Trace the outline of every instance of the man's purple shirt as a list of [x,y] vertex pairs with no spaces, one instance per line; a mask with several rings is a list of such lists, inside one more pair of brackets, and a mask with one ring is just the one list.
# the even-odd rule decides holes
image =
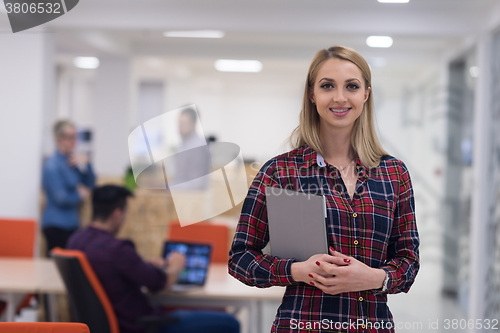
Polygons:
[[136,322],[139,317],[147,315],[162,315],[162,310],[151,306],[146,295],[142,292],[141,287],[147,287],[149,291],[157,291],[163,288],[166,282],[166,274],[160,269],[151,264],[144,262],[138,254],[132,241],[115,238],[111,233],[92,227],[88,227],[73,234],[69,240],[67,248],[83,251],[87,257],[109,298],[118,319],[121,333],[130,333],[143,332],[144,327]]

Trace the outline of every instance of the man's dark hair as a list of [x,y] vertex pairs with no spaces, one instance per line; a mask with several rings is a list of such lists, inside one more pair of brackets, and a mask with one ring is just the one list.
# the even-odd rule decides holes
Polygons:
[[133,197],[133,194],[127,189],[123,187],[114,185],[106,185],[97,187],[93,190],[92,195],[92,204],[93,208],[92,217],[93,220],[100,220],[104,221],[108,219],[116,208],[123,209],[126,207],[128,197]]

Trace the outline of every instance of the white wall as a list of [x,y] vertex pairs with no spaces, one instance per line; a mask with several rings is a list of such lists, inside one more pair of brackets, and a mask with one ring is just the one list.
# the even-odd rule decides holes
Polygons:
[[14,34],[4,33],[0,34],[0,44],[2,48],[0,55],[0,128],[0,217],[6,217],[39,219],[39,192],[41,181],[42,146],[41,141],[44,124],[44,116],[50,113],[52,97],[52,75],[54,67],[52,60],[52,35],[41,32],[28,34]]

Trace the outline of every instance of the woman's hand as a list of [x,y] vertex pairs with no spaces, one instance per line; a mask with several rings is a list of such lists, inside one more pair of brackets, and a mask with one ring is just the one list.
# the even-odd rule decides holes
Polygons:
[[337,267],[348,265],[344,258],[336,257],[331,256],[327,254],[317,254],[312,256],[307,260],[303,262],[296,262],[292,263],[291,268],[292,277],[294,281],[300,282],[304,282],[310,284],[314,277],[321,276],[326,278],[332,276],[322,268],[319,264],[328,262],[328,266]]
[[[341,293],[374,289],[378,289],[382,287],[387,273],[383,270],[370,267],[354,258],[342,254],[330,248],[331,256],[325,255],[324,260],[319,260],[319,267],[322,272],[315,271],[310,273],[309,280],[305,281],[326,293],[333,295]],[[337,263],[343,260],[346,264],[341,266]]]

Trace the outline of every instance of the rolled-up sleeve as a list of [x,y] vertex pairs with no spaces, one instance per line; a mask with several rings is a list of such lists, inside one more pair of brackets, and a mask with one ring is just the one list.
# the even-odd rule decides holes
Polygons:
[[388,276],[387,290],[384,292],[393,294],[403,292],[408,292],[416,277],[419,267],[419,238],[416,223],[414,193],[409,172],[405,164],[401,162],[400,166],[399,189],[399,193],[395,209],[392,229],[389,242],[387,259],[384,265],[380,267],[386,271]]
[[270,159],[261,169],[254,179],[251,185],[243,205],[242,210],[230,252],[229,263],[229,274],[247,285],[263,288],[274,286],[286,286],[295,283],[291,275],[291,264],[295,261],[293,258],[287,259],[280,259],[263,253],[262,250],[267,244],[269,240],[267,213],[265,191],[265,186],[278,186],[272,177],[274,170],[274,161]]

